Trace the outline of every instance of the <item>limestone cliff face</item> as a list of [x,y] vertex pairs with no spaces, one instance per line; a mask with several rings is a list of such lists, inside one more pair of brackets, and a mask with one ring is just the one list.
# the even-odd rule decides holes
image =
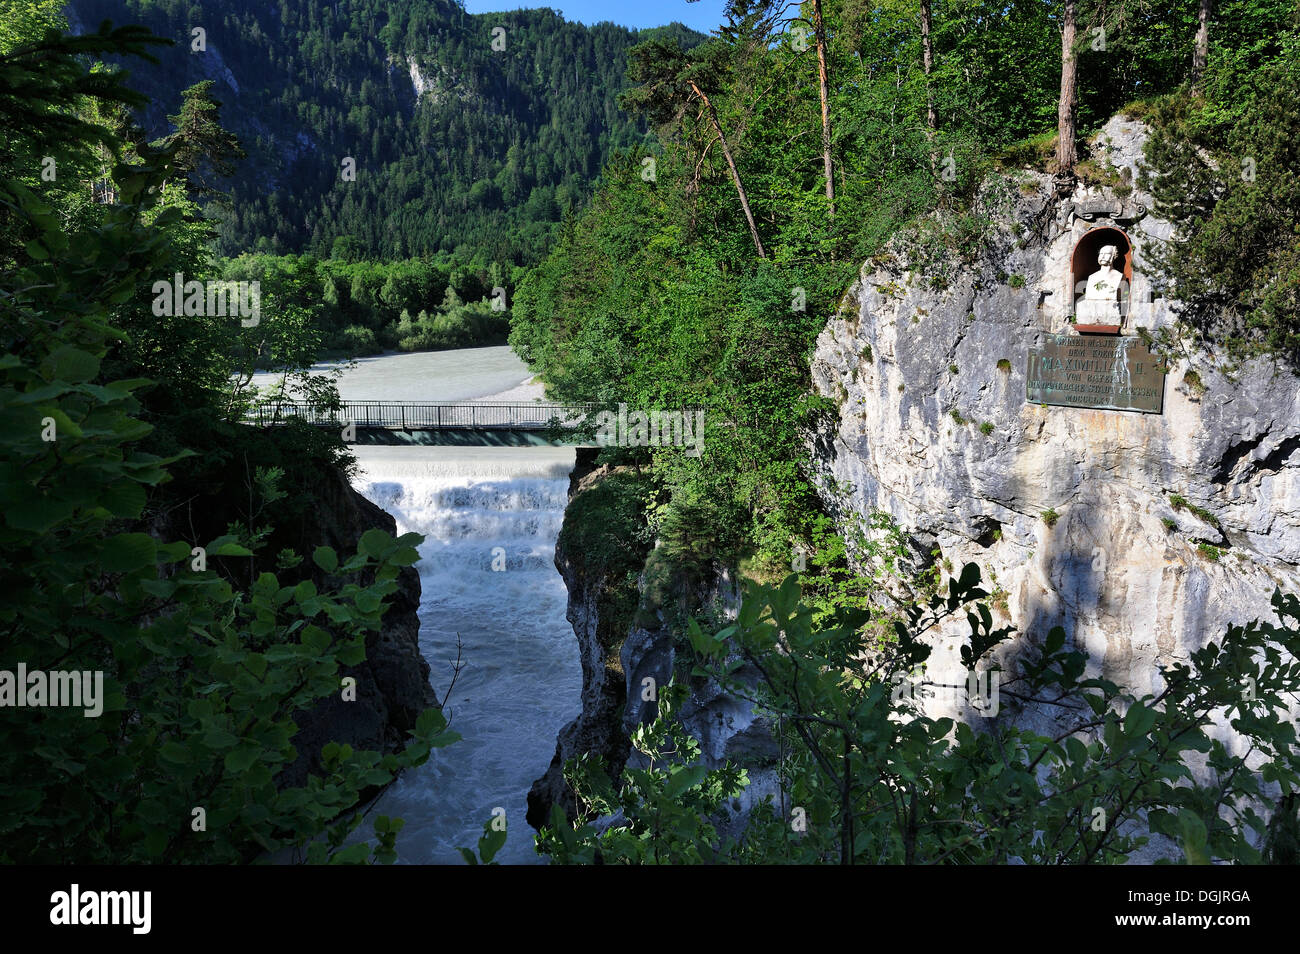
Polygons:
[[[769,720],[748,701],[729,694],[710,678],[692,677],[690,654],[681,652],[678,634],[672,622],[676,610],[693,617],[705,611],[720,619],[734,621],[740,605],[740,588],[733,572],[717,564],[702,579],[673,581],[668,588],[676,608],[658,608],[653,614],[641,613],[641,625],[632,627],[619,655],[625,677],[626,697],[622,731],[626,737],[642,723],[652,721],[657,713],[657,702],[646,699],[648,685],[662,688],[672,679],[689,684],[689,690],[677,714],[683,726],[700,744],[700,763],[713,770],[729,762],[747,768],[750,783],[737,798],[723,805],[713,822],[723,836],[737,837],[742,833],[750,810],[768,795],[778,796],[779,749]],[[757,687],[760,677],[756,667],[746,664],[732,675],[747,685]],[[647,764],[642,754],[632,751],[628,763],[642,769]]]
[[[688,662],[678,653],[678,610],[694,615],[709,610],[724,618],[734,618],[740,599],[735,579],[724,567],[714,567],[700,579],[667,581],[665,606],[648,606],[645,561],[651,550],[647,545],[637,556],[642,569],[634,589],[625,571],[613,572],[591,565],[577,542],[581,535],[570,532],[575,522],[594,517],[572,502],[611,476],[611,469],[594,465],[595,449],[580,449],[570,483],[570,501],[555,558],[569,592],[568,615],[577,639],[583,669],[582,712],[559,733],[555,755],[546,774],[534,783],[528,797],[528,822],[536,828],[549,822],[552,804],[574,812],[574,798],[563,777],[564,762],[586,751],[599,756],[614,779],[627,764],[639,765],[639,754],[631,750],[630,737],[638,725],[655,719],[658,692],[672,680],[689,683],[689,692],[678,714],[683,726],[701,742],[702,763],[713,769],[729,761],[748,767],[752,784],[733,803],[723,806],[722,817],[715,820],[725,834],[737,834],[751,805],[776,789],[777,746],[766,723],[756,715],[751,704],[729,696],[710,680],[690,677]],[[619,601],[629,599],[638,612],[632,614]],[[756,678],[756,673],[740,671],[738,678]]]
[[[1268,602],[1275,587],[1300,591],[1300,380],[1288,369],[1260,359],[1241,366],[1230,378],[1216,368],[1217,357],[1180,342],[1166,377],[1162,415],[1037,405],[1026,402],[1026,355],[1050,334],[1070,333],[1068,267],[1074,243],[1090,228],[1113,225],[1126,231],[1133,248],[1132,312],[1123,333],[1175,331],[1177,302],[1163,299],[1149,269],[1152,244],[1173,234],[1170,224],[1134,208],[1152,206],[1149,196],[1080,189],[1069,203],[1055,200],[1048,176],[1024,173],[992,180],[981,193],[978,214],[989,226],[974,255],[937,289],[905,241],[865,265],[844,304],[819,338],[812,367],[815,388],[841,405],[834,429],[816,436],[813,454],[829,485],[824,497],[844,522],[880,510],[892,517],[927,556],[936,546],[955,568],[975,561],[994,582],[1005,613],[1024,639],[1036,640],[1057,624],[1090,655],[1092,669],[1140,693],[1151,691],[1159,663],[1184,659],[1234,622],[1273,616]],[[1146,133],[1141,124],[1116,118],[1103,130],[1098,148],[1131,181]],[[957,669],[953,640],[941,640],[930,669],[936,674]],[[1103,205],[1123,217],[1079,217]]]
[[[628,736],[622,731],[622,717],[627,695],[617,649],[624,635],[613,630],[615,623],[607,596],[627,582],[590,568],[582,554],[565,545],[573,536],[562,532],[556,548],[555,563],[565,582],[568,594],[567,616],[577,640],[583,675],[580,714],[560,731],[554,756],[547,772],[533,783],[528,795],[527,823],[537,828],[549,823],[553,804],[559,804],[570,817],[575,811],[574,797],[563,777],[564,763],[582,753],[591,753],[601,758],[614,778],[623,769],[630,747]],[[571,474],[566,524],[574,519],[573,500],[609,475],[607,468],[596,468],[593,449],[580,448]]]

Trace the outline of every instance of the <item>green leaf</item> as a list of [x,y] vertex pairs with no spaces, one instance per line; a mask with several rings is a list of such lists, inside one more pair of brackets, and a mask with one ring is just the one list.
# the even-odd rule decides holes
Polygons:
[[76,509],[70,501],[39,497],[7,507],[5,511],[6,521],[13,529],[39,533],[44,533],[54,526],[68,519]]
[[497,829],[493,827],[494,818],[486,823],[485,830],[478,843],[479,855],[483,863],[490,864],[495,856],[504,845],[507,838],[507,831],[503,829]]
[[1146,706],[1140,702],[1134,702],[1126,714],[1124,722],[1124,733],[1130,737],[1145,736],[1150,730],[1158,717],[1158,712]]
[[1206,865],[1211,862],[1206,848],[1207,840],[1207,831],[1204,823],[1198,814],[1189,809],[1183,809],[1179,814],[1179,820],[1182,837],[1182,844],[1187,864],[1192,865]]
[[213,548],[209,548],[207,552],[209,556],[219,556],[250,557],[254,555],[252,551],[246,547],[234,542],[229,541],[220,543]]
[[371,528],[363,533],[358,543],[358,552],[377,559],[381,557],[387,549],[393,546],[394,542],[391,536],[382,530]]
[[313,626],[304,629],[301,639],[302,645],[310,649],[312,653],[318,656],[323,656],[328,652],[331,642],[329,633],[317,627]]
[[700,765],[693,766],[674,766],[664,786],[664,795],[668,798],[676,798],[689,789],[701,783],[707,775],[707,767]]
[[351,865],[357,865],[366,864],[370,855],[370,847],[367,843],[361,842],[335,852],[330,857],[330,864]]
[[236,774],[245,772],[257,761],[258,750],[249,744],[229,752],[224,759],[225,770]]
[[338,557],[336,553],[332,548],[325,546],[318,546],[313,553],[313,560],[317,566],[328,573],[334,573],[338,566]]
[[72,383],[80,383],[92,379],[99,371],[101,359],[95,355],[70,345],[64,345],[52,351],[43,366],[47,377]]
[[238,744],[238,738],[227,730],[219,727],[215,727],[208,730],[204,736],[204,744],[215,749],[222,749],[229,748]]
[[109,538],[100,550],[99,561],[101,568],[108,572],[129,572],[155,563],[157,545],[153,538],[144,533],[122,533]]
[[169,762],[181,764],[188,764],[191,760],[191,754],[188,748],[178,742],[173,740],[164,743],[159,749],[159,753],[160,757]]
[[103,490],[98,498],[98,503],[115,516],[130,519],[138,518],[143,510],[146,502],[146,496],[143,486],[132,480],[118,480]]
[[256,678],[261,679],[264,675],[267,669],[267,659],[262,653],[250,653],[244,660],[244,665]]

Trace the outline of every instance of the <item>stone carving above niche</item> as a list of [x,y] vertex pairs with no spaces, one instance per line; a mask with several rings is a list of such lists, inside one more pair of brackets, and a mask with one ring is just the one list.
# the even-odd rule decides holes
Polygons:
[[1117,223],[1131,223],[1143,218],[1148,211],[1145,205],[1132,200],[1126,201],[1119,198],[1101,198],[1076,199],[1069,204],[1069,211],[1077,218],[1089,222],[1101,219],[1109,219]]

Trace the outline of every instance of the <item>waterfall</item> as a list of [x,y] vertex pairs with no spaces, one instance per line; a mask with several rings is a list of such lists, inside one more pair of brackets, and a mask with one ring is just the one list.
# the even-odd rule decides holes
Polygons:
[[533,780],[544,773],[553,755],[557,731],[580,711],[581,670],[574,635],[566,619],[567,591],[554,563],[554,551],[566,504],[573,449],[548,449],[357,447],[360,469],[353,483],[360,492],[395,517],[399,534],[412,531],[425,535],[417,568],[421,579],[420,648],[431,667],[431,681],[440,698],[446,693],[456,659],[459,633],[463,666],[443,710],[463,740],[433,752],[428,763],[404,775],[383,794],[359,833],[372,836],[372,819],[380,813],[404,818],[405,825],[396,842],[400,863],[464,863],[457,847],[475,848],[493,809],[505,808],[508,838],[497,860],[503,863],[537,863],[532,830],[525,822],[526,794]]

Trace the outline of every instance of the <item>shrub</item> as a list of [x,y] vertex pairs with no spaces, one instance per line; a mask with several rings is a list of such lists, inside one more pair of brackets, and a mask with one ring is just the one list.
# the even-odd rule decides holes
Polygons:
[[1213,526],[1218,527],[1219,523],[1217,519],[1210,511],[1190,503],[1186,498],[1179,494],[1171,494],[1169,498],[1170,505],[1176,510],[1186,510],[1199,519]]
[[[1268,770],[1288,789],[1300,782],[1300,755],[1295,748],[1287,699],[1300,688],[1300,668],[1275,662],[1300,652],[1300,599],[1277,592],[1272,601],[1278,620],[1231,627],[1184,663],[1171,664],[1160,696],[1130,694],[1107,680],[1086,679],[1087,655],[1069,648],[1061,626],[1020,651],[1012,674],[1018,696],[1076,711],[1053,742],[1008,720],[984,721],[981,728],[928,715],[919,704],[914,674],[932,654],[922,635],[965,613],[971,629],[960,655],[984,691],[967,702],[996,712],[1000,681],[988,655],[1014,631],[995,627],[977,566],[968,565],[943,593],[904,607],[886,648],[871,646],[866,635],[869,612],[849,612],[827,625],[815,623],[793,575],[778,587],[748,584],[735,621],[714,632],[690,625],[693,668],[755,703],[772,725],[785,726],[781,800],[759,804],[740,840],[721,835],[710,819],[748,783],[743,769],[699,765],[699,744],[675,724],[682,695],[674,683],[659,719],[635,732],[632,744],[648,757],[625,771],[617,786],[590,757],[571,761],[565,770],[583,808],[573,823],[558,809],[538,840],[557,863],[679,862],[1001,864],[1014,857],[1030,864],[1120,863],[1129,859],[1156,834],[1169,837],[1189,864],[1258,863],[1280,854],[1258,848],[1266,833],[1258,775],[1246,765],[1253,750],[1271,753]],[[1231,712],[1247,744],[1229,747],[1212,741],[1210,712]],[[752,659],[761,677],[757,687],[736,671],[736,659]],[[1078,823],[1098,807],[1108,822],[1100,827]],[[1190,768],[1205,759],[1209,777],[1204,783]],[[1244,676],[1256,686],[1250,699],[1240,691]]]
[[338,345],[350,354],[357,356],[375,354],[382,350],[379,344],[374,330],[365,326],[355,325],[348,325],[340,334],[341,340]]

